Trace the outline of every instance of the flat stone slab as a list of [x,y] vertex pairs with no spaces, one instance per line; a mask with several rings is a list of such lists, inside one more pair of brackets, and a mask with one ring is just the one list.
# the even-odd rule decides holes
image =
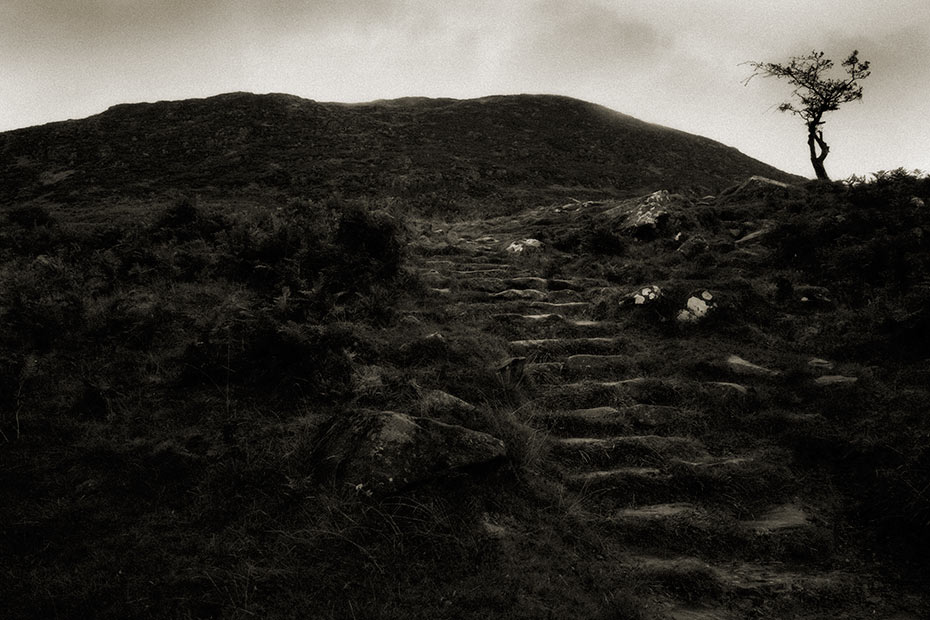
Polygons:
[[613,482],[619,483],[630,480],[644,480],[652,482],[669,480],[671,476],[654,467],[619,467],[579,473],[568,476],[569,482],[581,485],[596,483]]
[[629,419],[614,407],[603,406],[592,408],[553,412],[537,415],[534,421],[553,430],[570,431],[578,432],[581,428],[591,432],[621,432],[629,429]]
[[849,376],[837,375],[827,375],[819,377],[814,381],[815,385],[822,386],[847,386],[858,382],[858,378]]
[[722,388],[730,391],[737,392],[744,395],[748,393],[748,388],[740,384],[729,382],[707,382],[707,385]]
[[586,350],[609,350],[613,348],[625,348],[627,342],[624,338],[604,337],[586,337],[582,338],[551,338],[514,340],[509,342],[512,347],[522,349],[535,349],[555,353],[568,353]]
[[811,525],[808,515],[803,509],[794,504],[788,504],[776,507],[766,513],[759,519],[745,522],[744,525],[754,530],[759,533],[774,532],[782,530],[806,527]]
[[750,362],[736,355],[729,355],[725,362],[728,368],[736,374],[771,377],[781,375],[780,371],[773,370]]
[[703,511],[693,504],[687,503],[666,503],[623,509],[616,513],[616,517],[623,519],[638,520],[660,520],[682,516],[698,514]]
[[554,450],[567,456],[576,456],[584,460],[588,457],[602,456],[610,459],[630,457],[698,458],[707,456],[706,451],[702,443],[692,437],[684,437],[653,435],[632,435],[605,438],[575,437],[556,440],[554,444]]
[[543,289],[548,288],[548,281],[543,278],[532,276],[523,276],[521,277],[513,277],[505,280],[505,284],[513,288],[536,288]]
[[497,299],[530,299],[542,301],[546,298],[546,292],[535,289],[508,289],[494,293],[490,293],[489,297]]

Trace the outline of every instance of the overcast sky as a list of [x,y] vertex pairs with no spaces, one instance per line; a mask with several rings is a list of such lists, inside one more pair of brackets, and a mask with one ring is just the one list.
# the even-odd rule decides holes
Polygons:
[[872,64],[872,75],[864,83],[864,99],[826,116],[825,138],[832,148],[825,165],[834,178],[900,167],[930,169],[930,0],[73,0],[0,0],[0,131],[98,113],[115,103],[203,97],[230,91],[285,92],[320,101],[354,102],[413,95],[467,98],[494,94],[555,93],[592,101],[644,120],[713,138],[789,172],[812,176],[802,120],[775,110],[790,95],[788,85],[772,79],[756,79],[743,87],[747,60],[780,61],[821,48],[838,63],[855,48]]

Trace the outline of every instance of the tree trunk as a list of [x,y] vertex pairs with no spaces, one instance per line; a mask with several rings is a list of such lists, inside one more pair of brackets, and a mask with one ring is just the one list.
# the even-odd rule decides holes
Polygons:
[[[822,131],[816,130],[816,126],[809,127],[808,143],[810,154],[810,159],[818,180],[827,181],[831,180],[827,174],[823,163],[829,152],[829,146],[824,142],[823,138]],[[817,146],[820,146],[820,154],[817,153]]]

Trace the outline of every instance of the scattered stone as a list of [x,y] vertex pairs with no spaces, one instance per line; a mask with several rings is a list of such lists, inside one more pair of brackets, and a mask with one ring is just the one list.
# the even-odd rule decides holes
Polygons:
[[660,287],[656,285],[647,285],[629,294],[621,301],[621,305],[647,305],[659,299],[662,295],[662,291]]
[[699,294],[693,295],[689,298],[684,309],[680,311],[677,317],[679,322],[694,323],[703,319],[717,307],[713,296],[710,292],[705,290]]
[[455,471],[490,465],[503,459],[506,453],[504,442],[490,435],[459,426],[396,412],[377,412],[361,410],[351,414],[337,417],[318,437],[315,455],[324,466],[330,470],[336,482],[366,496],[384,495],[397,492]]
[[540,249],[543,245],[541,241],[531,238],[527,238],[525,239],[512,242],[506,249],[509,252],[517,254],[521,254],[525,252]]
[[825,375],[827,376],[822,376],[815,379],[814,383],[819,386],[849,385],[858,382],[858,378],[849,376],[837,375]]
[[781,374],[779,371],[769,369],[752,363],[736,355],[730,355],[726,360],[727,366],[734,372],[738,374],[764,376],[777,376]]
[[925,203],[920,197],[914,196],[909,201],[910,205],[914,207],[921,208],[925,207]]
[[449,288],[430,288],[431,291],[437,294],[442,295],[447,295],[451,294],[451,289]]
[[806,285],[802,285],[793,288],[793,292],[797,299],[802,303],[817,307],[828,307],[832,305],[833,301],[829,290],[823,287]]

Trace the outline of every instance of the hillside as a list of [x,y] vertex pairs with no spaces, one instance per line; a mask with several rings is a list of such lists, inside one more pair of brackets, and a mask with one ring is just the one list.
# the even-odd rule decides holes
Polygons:
[[82,208],[132,199],[156,200],[169,192],[198,192],[206,197],[234,193],[264,197],[269,191],[319,200],[336,193],[346,197],[395,197],[420,210],[479,208],[498,211],[572,197],[582,199],[636,195],[659,187],[710,194],[754,174],[787,181],[799,180],[712,140],[651,124],[578,100],[553,96],[500,96],[469,100],[411,98],[362,104],[321,103],[292,96],[233,93],[205,99],[116,106],[91,118],[44,125],[0,134],[0,203],[60,203]]
[[[215,100],[118,107],[98,117],[4,134],[5,200],[0,207],[0,580],[4,619],[138,618],[515,619],[574,618],[581,620],[918,619],[930,617],[930,257],[930,178],[898,170],[844,183],[786,183],[744,175],[735,151],[569,99],[543,97],[456,101],[409,99],[344,107],[277,96],[230,95]],[[387,143],[394,127],[413,176],[437,173],[437,162],[509,162],[484,150],[514,135],[490,130],[455,160],[445,146],[468,134],[430,118],[466,118],[471,125],[526,122],[528,108],[577,114],[598,131],[550,126],[542,135],[563,137],[566,151],[548,143],[513,176],[479,177],[467,192],[446,171],[421,193],[393,194],[364,144]],[[601,186],[604,164],[572,146],[607,134],[696,150],[678,166],[698,184],[690,187],[647,162],[677,159],[658,149],[623,178],[668,185]],[[299,125],[242,125],[272,110],[305,118],[339,117],[325,147],[306,150]],[[297,182],[305,152],[327,154],[325,181]],[[700,176],[708,146],[738,162],[715,179]],[[278,183],[258,179],[274,160]]]

